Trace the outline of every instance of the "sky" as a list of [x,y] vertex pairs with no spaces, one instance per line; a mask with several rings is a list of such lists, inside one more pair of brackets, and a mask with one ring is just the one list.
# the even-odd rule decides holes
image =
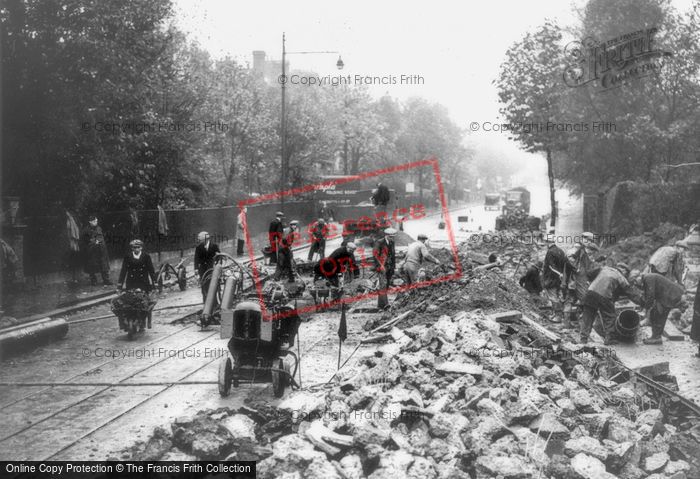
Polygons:
[[[374,97],[386,94],[404,100],[412,96],[420,96],[447,106],[452,119],[462,128],[469,130],[472,122],[484,123],[500,121],[497,92],[493,83],[508,47],[549,18],[564,26],[576,24],[580,9],[586,0],[534,0],[526,1],[483,0],[478,2],[434,0],[427,2],[384,0],[343,2],[323,1],[283,1],[175,0],[177,25],[215,58],[231,56],[244,63],[252,63],[252,50],[265,50],[269,58],[280,60],[282,31],[286,33],[288,51],[339,51],[346,66],[340,73],[335,66],[338,54],[292,55],[287,56],[292,70],[314,71],[321,75],[395,76],[398,83],[401,75],[421,75],[423,85],[377,85],[369,88]],[[469,135],[468,143],[478,149],[489,149],[517,160],[534,159],[501,133],[480,131]],[[673,0],[673,4],[681,10],[687,9],[692,0]]]

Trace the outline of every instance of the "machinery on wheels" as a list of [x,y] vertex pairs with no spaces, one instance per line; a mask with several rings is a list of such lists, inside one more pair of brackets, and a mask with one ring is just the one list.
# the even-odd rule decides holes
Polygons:
[[139,289],[134,290],[127,290],[114,299],[111,304],[111,309],[118,319],[120,329],[127,332],[128,339],[132,341],[138,332],[142,332],[146,326],[151,329],[152,311],[156,303],[147,293]]
[[187,287],[187,280],[186,269],[184,265],[184,258],[175,266],[170,265],[172,264],[166,263],[162,264],[157,273],[157,277],[156,284],[158,292],[162,292],[165,285],[170,282],[175,281],[181,291],[185,291]]
[[[201,317],[201,324],[203,328],[209,324],[220,324],[221,310],[231,308],[234,302],[242,298],[246,285],[250,286],[254,284],[255,278],[250,266],[244,265],[226,253],[219,253],[215,256],[213,268],[205,272],[201,279],[202,284],[208,284],[204,306]],[[257,275],[260,280],[265,280],[265,274],[261,272]]]
[[294,378],[298,369],[299,359],[291,349],[294,345],[300,323],[300,319],[294,308],[288,304],[289,297],[279,284],[271,283],[265,286],[264,294],[265,308],[272,317],[264,318],[260,301],[256,294],[239,303],[232,309],[222,310],[221,339],[228,339],[228,354],[220,361],[218,381],[219,393],[223,398],[229,395],[231,387],[237,387],[242,383],[272,383],[274,397],[282,397],[287,386],[299,387]]

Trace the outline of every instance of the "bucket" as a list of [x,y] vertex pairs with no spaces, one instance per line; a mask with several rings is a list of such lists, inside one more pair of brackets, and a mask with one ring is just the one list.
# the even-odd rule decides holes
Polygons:
[[640,316],[635,310],[622,310],[618,315],[615,322],[615,332],[620,339],[627,340],[634,340],[640,321]]

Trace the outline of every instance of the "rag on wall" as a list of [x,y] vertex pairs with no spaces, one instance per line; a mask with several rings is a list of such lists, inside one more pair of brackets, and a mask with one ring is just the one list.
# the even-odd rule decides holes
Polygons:
[[[130,232],[130,239],[136,239],[140,238],[140,226],[137,211],[132,208],[129,212]],[[160,222],[160,210],[159,212],[159,224]],[[166,226],[167,229],[167,223]]]
[[69,245],[70,251],[76,252],[80,249],[79,245],[80,241],[80,230],[74,217],[70,212],[66,211],[66,224],[67,234]]
[[160,205],[157,207],[158,213],[158,234],[164,236],[168,236],[168,227],[167,220],[165,212]]

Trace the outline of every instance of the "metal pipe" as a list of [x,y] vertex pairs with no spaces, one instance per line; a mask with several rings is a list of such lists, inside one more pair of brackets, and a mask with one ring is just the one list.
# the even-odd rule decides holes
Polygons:
[[41,345],[63,337],[67,334],[69,327],[67,322],[61,318],[54,318],[25,325],[20,328],[14,328],[0,332],[0,358],[6,358],[12,355],[18,354],[29,351]]
[[640,323],[640,317],[638,313],[631,309],[620,311],[615,321],[614,328],[617,335],[622,339],[628,341],[634,340]]
[[221,310],[231,310],[233,307],[234,296],[235,280],[237,279],[230,275],[225,282],[221,305]]
[[211,318],[216,301],[216,296],[219,285],[219,281],[221,274],[222,270],[222,266],[220,264],[216,264],[213,269],[211,273],[211,277],[203,310],[203,317],[207,320]]

